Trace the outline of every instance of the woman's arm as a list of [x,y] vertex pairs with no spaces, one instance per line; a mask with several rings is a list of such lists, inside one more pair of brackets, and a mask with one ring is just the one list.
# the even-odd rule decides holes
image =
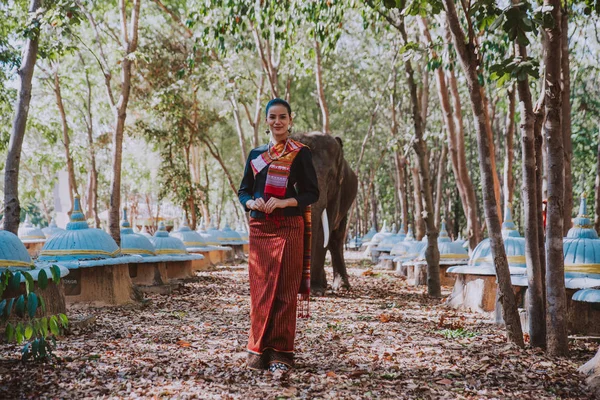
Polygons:
[[244,207],[246,212],[250,211],[250,208],[248,206],[249,201],[253,200],[254,182],[254,176],[252,168],[250,164],[252,153],[250,153],[245,166],[244,173],[238,192],[238,197],[240,202]]

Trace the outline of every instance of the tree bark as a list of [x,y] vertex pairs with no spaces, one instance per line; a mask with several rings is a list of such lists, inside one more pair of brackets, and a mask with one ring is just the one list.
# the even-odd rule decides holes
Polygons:
[[597,232],[600,232],[600,137],[597,149],[597,167],[595,183],[595,228]]
[[[543,213],[544,209],[543,186],[543,173],[544,169],[543,150],[543,142],[542,131],[544,119],[545,91],[545,81],[542,76],[542,90],[540,90],[540,95],[534,109],[535,119],[534,131],[535,143],[536,165],[536,187],[537,209],[538,243],[543,292],[545,297],[546,290],[545,287],[546,272],[545,243],[545,223]],[[543,307],[546,307],[545,302]]]
[[560,77],[561,77],[561,22],[560,0],[544,0],[544,6],[552,6],[552,15],[555,22],[554,27],[545,30],[548,37],[544,43],[544,58],[546,87],[544,135],[546,139],[548,156],[546,168],[548,180],[548,193],[546,239],[547,243],[546,249],[547,271],[546,275],[548,352],[553,355],[564,355],[568,353],[566,294],[565,289],[563,247],[564,199],[564,157],[563,134],[561,126],[561,116],[562,112],[561,103],[562,98]]
[[246,141],[241,121],[240,115],[239,106],[234,94],[232,94],[229,99],[232,106],[232,109],[238,135],[239,143],[240,144],[242,165],[245,165],[247,157],[247,148]]
[[323,84],[323,74],[322,69],[321,50],[320,45],[317,38],[314,40],[315,48],[315,72],[317,91],[318,98],[321,111],[322,119],[322,132],[327,134],[331,134],[329,112],[326,100],[325,95]]
[[571,164],[572,152],[571,129],[571,108],[570,93],[571,89],[570,76],[569,46],[568,39],[568,9],[562,8],[561,25],[562,34],[561,39],[561,56],[562,88],[561,96],[562,100],[561,116],[562,120],[561,125],[563,139],[564,163],[564,214],[563,233],[565,236],[572,225],[573,193],[572,171]]
[[[417,156],[420,180],[421,191],[425,207],[424,213],[420,216],[426,225],[426,231],[428,242],[425,252],[425,256],[427,263],[427,284],[429,296],[437,298],[441,296],[441,289],[439,269],[439,264],[440,256],[438,246],[438,241],[439,232],[435,224],[433,200],[430,177],[427,144],[424,138],[424,128],[422,111],[422,103],[420,103],[417,93],[417,86],[414,77],[414,71],[410,59],[406,58],[404,62],[407,84],[408,84],[412,106],[412,115],[415,139],[413,143],[413,148]],[[404,43],[408,43],[404,22],[403,20],[399,27],[400,32]],[[428,87],[423,90],[428,92]]]
[[70,144],[69,127],[62,97],[59,77],[58,72],[58,65],[54,73],[54,90],[56,103],[59,110],[61,120],[63,135],[63,145],[65,153],[65,157],[67,166],[69,190],[69,194],[71,205],[71,212],[74,204],[73,200],[74,194],[78,194],[77,186],[76,182],[74,165],[70,150]]
[[[515,91],[513,86],[508,92],[509,107],[506,119],[504,135],[505,145],[504,180],[504,205],[513,203],[514,184],[513,171],[514,149],[515,115]],[[533,106],[531,102],[531,95],[529,92],[529,102],[531,107],[528,112],[532,114],[533,118]],[[525,123],[522,115],[521,124]],[[531,122],[531,129],[533,129],[533,122]],[[521,102],[525,101],[520,96]]]
[[404,231],[406,232],[408,221],[408,200],[405,176],[406,161],[397,151],[394,155],[394,161],[396,173],[396,177],[398,182],[398,194],[400,206],[401,221],[404,225]]
[[[462,116],[462,106],[458,89],[458,85],[454,69],[448,71],[448,81],[450,86],[452,97],[454,126],[456,150],[458,175],[465,192],[465,202],[468,208],[463,208],[467,222],[467,232],[469,243],[469,247],[472,251],[481,240],[482,237],[478,214],[478,203],[475,189],[469,174],[466,158],[464,127]],[[452,40],[450,29],[446,21],[446,40],[449,44]]]
[[494,176],[497,172],[492,168],[491,156],[492,144],[488,142],[491,136],[489,118],[483,97],[483,91],[478,79],[479,64],[472,36],[467,42],[456,12],[454,1],[450,0],[443,0],[449,26],[454,40],[454,44],[466,77],[477,134],[477,141],[479,153],[479,160],[483,191],[484,208],[492,253],[497,276],[499,296],[502,306],[502,314],[506,325],[508,340],[523,348],[524,344],[521,325],[514,293],[512,288],[509,269],[502,236],[497,201],[494,188]]
[[121,17],[121,33],[124,56],[121,62],[121,93],[114,110],[115,118],[115,129],[113,133],[113,145],[111,191],[109,211],[109,232],[118,245],[120,245],[120,227],[121,183],[122,148],[124,129],[127,113],[127,107],[131,90],[131,82],[133,61],[130,58],[132,53],[136,52],[138,41],[138,26],[141,0],[134,0],[131,18],[130,32],[128,32],[126,0],[119,0],[119,6]]
[[435,226],[439,229],[441,225],[441,212],[443,192],[443,184],[445,177],[446,166],[448,150],[448,146],[445,144],[443,144],[439,161],[436,186],[435,209],[434,213],[435,215]]
[[[21,67],[19,68],[18,73],[20,80],[20,86],[18,96],[5,165],[4,192],[4,222],[3,229],[10,232],[17,234],[20,221],[19,184],[19,168],[22,146],[25,134],[26,125],[31,97],[32,81],[37,56],[39,40],[39,31],[35,31],[33,35],[27,40],[23,54]],[[42,0],[31,0],[29,8],[29,14],[32,15],[41,7]]]
[[[88,148],[90,159],[89,175],[88,194],[88,208],[87,210],[88,216],[92,215],[94,219],[96,228],[101,228],[101,222],[98,215],[98,175],[96,163],[96,156],[93,135],[93,114],[91,108],[91,100],[92,94],[91,83],[89,79],[89,75],[87,69],[85,69],[86,83],[87,87],[86,108],[86,115],[84,115],[84,120],[87,128]],[[83,61],[83,56],[79,58]]]
[[[540,261],[538,237],[538,217],[537,180],[535,142],[535,118],[528,77],[523,80],[517,81],[517,88],[519,96],[521,121],[520,123],[522,151],[522,174],[523,178],[522,191],[523,205],[524,203],[526,258],[528,285],[527,293],[528,299],[529,328],[531,346],[544,348],[546,344],[546,331],[545,300]],[[515,55],[524,59],[528,57],[525,45],[515,43]],[[512,113],[514,117],[514,91],[511,96]],[[512,177],[512,171],[507,174],[505,168],[505,181],[508,175]],[[511,125],[515,124],[510,120]]]
[[418,167],[416,165],[412,165],[410,168],[412,174],[413,192],[413,215],[415,227],[414,232],[415,237],[418,241],[422,239],[425,235],[426,228],[425,223],[422,216],[423,212],[423,203],[421,185],[419,177]]

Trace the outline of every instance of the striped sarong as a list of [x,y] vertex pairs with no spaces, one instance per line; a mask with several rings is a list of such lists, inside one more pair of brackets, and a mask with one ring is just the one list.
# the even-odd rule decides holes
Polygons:
[[293,367],[293,357],[296,326],[297,299],[303,271],[304,233],[304,220],[302,216],[282,217],[279,221],[251,218],[249,240],[249,272],[251,307],[250,317],[251,321],[248,345],[248,364],[250,368],[263,369],[271,362],[281,362]]

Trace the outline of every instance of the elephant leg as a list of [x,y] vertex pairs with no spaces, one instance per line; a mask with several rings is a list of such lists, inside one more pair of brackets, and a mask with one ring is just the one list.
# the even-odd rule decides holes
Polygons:
[[350,286],[345,262],[344,255],[344,244],[347,216],[341,221],[341,222],[338,228],[331,232],[330,238],[330,242],[328,246],[331,255],[334,279],[332,287],[335,291],[341,288],[350,289]]
[[323,247],[324,236],[320,221],[313,225],[312,234],[311,259],[311,294],[318,296],[324,295],[327,287],[327,280],[324,266],[327,249]]

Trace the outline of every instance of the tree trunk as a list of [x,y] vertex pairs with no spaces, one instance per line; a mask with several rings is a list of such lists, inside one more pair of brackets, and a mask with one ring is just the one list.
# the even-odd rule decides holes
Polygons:
[[[415,139],[413,143],[413,147],[418,159],[420,182],[422,196],[424,200],[425,209],[424,213],[420,216],[426,225],[426,231],[428,242],[425,252],[425,256],[427,263],[427,284],[429,296],[437,298],[441,297],[441,289],[439,269],[439,264],[440,256],[438,246],[438,238],[439,232],[435,224],[434,208],[430,177],[427,144],[424,138],[422,107],[417,94],[417,86],[414,77],[414,73],[410,59],[405,59],[404,63],[407,82],[409,88],[412,107],[412,114]],[[404,44],[408,43],[404,22],[403,20],[399,28]],[[428,92],[428,88],[422,89]]]
[[54,90],[57,107],[58,107],[62,125],[63,137],[63,145],[65,152],[65,156],[68,174],[69,194],[71,205],[71,212],[74,204],[73,199],[74,194],[78,194],[73,159],[70,152],[70,144],[69,127],[63,102],[62,97],[59,77],[58,74],[58,66],[54,73]]
[[[542,130],[544,118],[545,90],[545,81],[542,77],[542,89],[534,110],[535,118],[534,132],[535,142],[536,166],[536,188],[537,210],[536,214],[538,221],[538,244],[542,282],[542,292],[545,296],[546,291],[545,286],[546,268],[545,253],[546,249],[545,244],[545,223],[543,213],[544,206],[543,189],[543,172],[544,168],[543,151],[543,143]],[[546,307],[545,302],[543,307]]]
[[[87,213],[88,217],[93,216],[96,228],[101,228],[101,223],[98,214],[98,175],[96,163],[96,158],[93,134],[93,116],[91,108],[91,100],[92,94],[91,83],[89,79],[89,75],[87,69],[85,70],[86,76],[87,93],[86,102],[86,115],[84,115],[84,120],[87,128],[88,148],[90,159],[88,190],[88,206]],[[79,58],[83,61],[83,56]]]
[[544,0],[544,6],[552,6],[552,15],[555,22],[554,27],[546,30],[547,38],[544,44],[544,56],[546,88],[544,134],[547,144],[548,157],[546,168],[548,180],[547,224],[546,231],[547,244],[546,249],[547,271],[546,275],[548,338],[548,352],[553,355],[566,355],[568,351],[566,300],[563,249],[563,232],[564,212],[563,208],[564,192],[564,157],[563,134],[561,126],[561,88],[560,84],[561,66],[561,14],[560,10],[561,2],[557,0]]
[[331,134],[328,105],[327,106],[323,84],[323,78],[321,54],[320,44],[316,38],[314,42],[315,46],[315,72],[317,92],[322,119],[322,132],[327,134]]
[[239,141],[241,152],[240,154],[242,162],[242,165],[245,165],[247,158],[247,153],[248,155],[246,141],[241,121],[238,103],[236,99],[234,94],[232,94],[229,99],[232,106],[232,109]]
[[597,232],[600,232],[600,135],[599,137],[599,141],[597,149],[597,167],[595,183],[595,228]]
[[[546,344],[546,333],[545,300],[540,261],[538,237],[538,217],[537,180],[535,142],[535,118],[528,78],[516,82],[520,101],[522,157],[522,173],[523,179],[522,188],[525,222],[525,229],[526,259],[528,283],[527,295],[529,300],[528,305],[530,342],[532,346],[544,348]],[[527,58],[526,47],[520,44],[515,44],[515,54],[523,59]],[[514,115],[514,91],[511,95],[512,109],[509,113]],[[512,177],[512,170],[507,174],[505,168],[505,185],[507,176]],[[512,119],[509,124],[514,125]]]
[[[4,185],[4,230],[17,234],[20,221],[19,184],[19,168],[22,145],[25,133],[26,125],[31,97],[32,84],[31,84],[38,52],[39,36],[37,29],[27,41],[23,54],[21,67],[19,68],[18,73],[20,80],[20,85],[16,107],[6,159]],[[42,0],[31,0],[28,14],[33,15],[41,6]]]
[[[458,175],[465,192],[465,201],[467,208],[463,208],[467,222],[467,232],[469,243],[469,247],[472,251],[481,240],[481,228],[479,223],[477,198],[473,184],[469,175],[469,169],[467,165],[466,157],[464,127],[462,116],[462,108],[455,71],[453,69],[448,72],[448,79],[452,95],[455,139],[456,147]],[[446,21],[446,40],[449,44],[452,41],[450,29]]]
[[[515,93],[514,86],[508,91],[509,107],[506,119],[504,135],[505,143],[504,179],[504,205],[511,204],[513,203],[514,184],[513,171],[514,149],[515,115]],[[533,107],[530,92],[529,95],[529,101],[531,108],[527,111],[532,114],[531,117],[533,117]],[[521,118],[522,130],[524,127],[525,121],[522,115]],[[531,120],[531,129],[533,130],[533,122]],[[533,137],[533,131],[530,132]],[[520,96],[522,102],[524,101]],[[535,186],[531,186],[532,189]]]
[[479,65],[472,37],[467,43],[458,18],[454,2],[450,0],[443,0],[447,16],[447,20],[454,40],[454,45],[466,77],[477,134],[477,139],[481,177],[482,181],[484,208],[492,253],[497,276],[499,296],[502,306],[502,313],[507,329],[508,339],[520,347],[524,346],[521,324],[514,293],[512,288],[509,269],[503,241],[496,197],[494,187],[494,177],[497,173],[492,167],[491,157],[490,128],[489,118],[483,97],[483,92],[478,79],[478,73]]
[[443,184],[445,177],[446,166],[448,150],[448,147],[445,143],[442,147],[442,149],[439,161],[436,186],[435,209],[434,213],[435,215],[435,226],[439,229],[441,225],[441,212],[443,192]]
[[401,221],[404,225],[404,229],[406,233],[408,221],[408,210],[407,191],[404,171],[406,162],[402,156],[402,159],[400,155],[397,151],[394,155],[394,161],[396,173],[396,177],[398,182],[398,194],[400,206]]
[[425,235],[425,222],[422,217],[423,213],[423,203],[422,196],[421,183],[419,177],[419,171],[417,166],[411,166],[412,179],[413,187],[413,215],[415,226],[414,233],[416,240],[421,240]]
[[572,225],[573,193],[572,171],[571,164],[572,152],[571,129],[571,107],[570,94],[571,90],[568,33],[568,10],[564,7],[562,11],[561,24],[562,35],[561,38],[561,55],[562,87],[562,101],[561,116],[562,120],[561,125],[563,139],[564,153],[564,214],[563,233],[565,236]]
[[120,0],[119,5],[121,17],[121,31],[124,56],[121,62],[121,92],[115,108],[115,129],[113,133],[112,177],[111,182],[111,191],[109,211],[109,232],[118,245],[120,245],[120,226],[121,184],[122,148],[124,129],[127,113],[127,107],[131,90],[132,62],[129,55],[136,51],[138,40],[138,25],[141,0],[134,0],[131,21],[130,32],[128,32],[126,2],[125,0]]

